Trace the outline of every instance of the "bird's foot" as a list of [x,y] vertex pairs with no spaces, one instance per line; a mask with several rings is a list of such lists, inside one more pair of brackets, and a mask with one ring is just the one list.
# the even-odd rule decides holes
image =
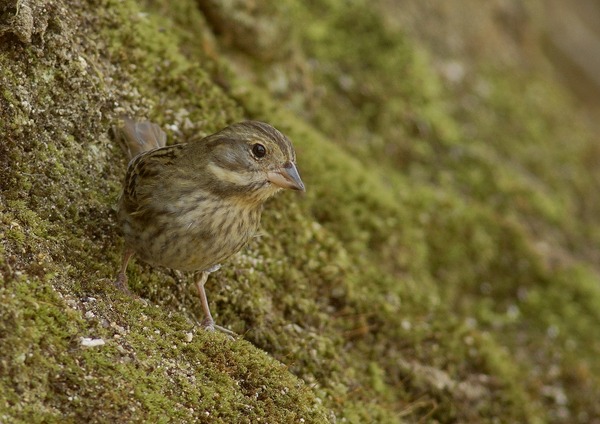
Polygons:
[[119,273],[116,280],[114,281],[114,285],[121,291],[126,294],[132,297],[132,293],[129,288],[127,282],[127,277],[125,273]]
[[201,323],[202,328],[206,331],[213,332],[216,330],[221,332],[233,339],[237,338],[238,336],[236,333],[224,327],[215,324],[214,320],[209,318],[205,318]]

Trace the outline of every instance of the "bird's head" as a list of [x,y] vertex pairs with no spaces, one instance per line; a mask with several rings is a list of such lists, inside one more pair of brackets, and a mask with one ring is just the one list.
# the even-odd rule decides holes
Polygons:
[[212,188],[220,192],[219,194],[246,197],[250,201],[262,202],[281,189],[289,189],[301,191],[306,191],[296,167],[296,157],[294,149],[289,139],[275,128],[265,123],[254,121],[246,121],[231,125],[201,141],[206,155],[205,169],[210,178]]

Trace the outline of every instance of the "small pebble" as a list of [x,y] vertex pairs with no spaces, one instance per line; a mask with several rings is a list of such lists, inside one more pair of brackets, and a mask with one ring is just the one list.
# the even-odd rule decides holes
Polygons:
[[85,347],[92,347],[101,346],[105,344],[105,341],[102,339],[95,339],[82,337],[81,340],[81,345]]

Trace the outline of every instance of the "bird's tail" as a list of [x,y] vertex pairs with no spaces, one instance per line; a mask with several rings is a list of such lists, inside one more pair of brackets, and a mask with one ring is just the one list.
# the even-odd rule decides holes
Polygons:
[[147,121],[137,122],[125,116],[123,127],[114,127],[115,136],[131,159],[144,152],[157,148],[166,146],[167,135],[157,124]]

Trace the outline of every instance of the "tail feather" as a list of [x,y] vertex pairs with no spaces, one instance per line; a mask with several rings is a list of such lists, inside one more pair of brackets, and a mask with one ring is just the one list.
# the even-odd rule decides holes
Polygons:
[[147,121],[137,122],[129,118],[124,117],[124,125],[120,128],[116,128],[115,134],[120,141],[122,146],[126,151],[130,159],[134,158],[141,153],[157,148],[166,146],[167,135],[157,124]]

